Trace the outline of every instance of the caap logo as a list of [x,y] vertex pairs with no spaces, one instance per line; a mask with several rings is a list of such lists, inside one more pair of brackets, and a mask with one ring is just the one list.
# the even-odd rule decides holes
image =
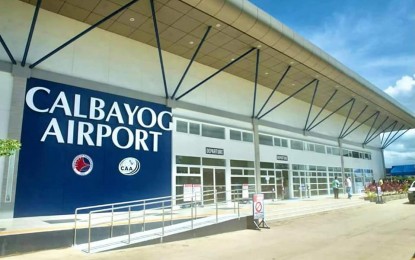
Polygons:
[[85,176],[89,174],[92,171],[93,167],[93,163],[92,158],[85,154],[80,154],[73,159],[72,165],[73,171],[77,174],[81,176]]
[[119,170],[121,174],[129,176],[135,175],[140,169],[140,163],[136,158],[130,157],[128,157],[124,159],[119,163]]

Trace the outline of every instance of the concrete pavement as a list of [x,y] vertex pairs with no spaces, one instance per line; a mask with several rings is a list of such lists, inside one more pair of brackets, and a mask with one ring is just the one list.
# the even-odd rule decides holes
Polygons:
[[[200,238],[128,249],[88,255],[72,248],[60,250],[52,250],[4,258],[8,259],[40,259],[44,260],[53,259],[132,259],[231,259],[363,259],[383,259],[391,260],[410,259],[415,252],[415,207],[404,200],[398,200],[382,204],[369,203],[363,206],[354,207],[289,219],[267,222],[271,229],[263,229],[262,231],[246,230]],[[299,203],[308,203],[304,201]]]

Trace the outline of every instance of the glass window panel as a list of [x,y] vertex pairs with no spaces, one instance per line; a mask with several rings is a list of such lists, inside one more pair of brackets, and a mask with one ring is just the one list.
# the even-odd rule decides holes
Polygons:
[[249,170],[245,169],[244,171],[244,175],[255,175],[255,174],[254,170]]
[[243,184],[255,184],[255,178],[253,177],[231,177],[231,184],[233,185],[238,184],[242,185]]
[[190,121],[189,126],[189,133],[191,134],[200,135],[200,124],[195,123],[191,123]]
[[330,147],[326,147],[327,154],[332,154],[332,148]]
[[289,165],[288,164],[276,163],[275,166],[276,169],[289,169]]
[[241,139],[241,132],[239,131],[234,130],[230,130],[230,139],[232,140],[236,140],[240,141]]
[[343,149],[343,156],[348,157],[349,157],[349,150],[345,149]]
[[226,166],[226,161],[225,159],[209,158],[202,158],[202,165],[207,166]]
[[317,166],[317,170],[320,171],[326,171],[326,167],[324,166]]
[[250,168],[254,168],[255,166],[254,167],[254,163],[253,161],[237,160],[230,160],[230,163],[231,167],[237,167]]
[[231,174],[234,175],[243,175],[243,170],[241,169],[231,169]]
[[242,132],[243,141],[248,142],[253,142],[253,134],[251,133],[246,132]]
[[200,174],[200,168],[192,167],[190,167],[190,173],[193,174]]
[[279,138],[274,138],[274,146],[281,146],[281,139]]
[[176,185],[191,184],[201,184],[201,177],[195,176],[176,176]]
[[200,157],[182,156],[178,156],[180,155],[176,156],[176,164],[185,164],[196,165],[200,165],[201,163],[201,159]]
[[187,174],[188,172],[188,167],[177,167],[176,170],[177,173],[180,174],[178,173],[183,174]]
[[291,149],[300,150],[304,150],[304,143],[302,141],[292,140],[291,141]]
[[211,125],[202,124],[202,136],[208,137],[221,139],[225,139],[225,128]]
[[270,169],[274,169],[274,163],[270,162],[260,162],[260,168]]
[[355,151],[352,152],[352,157],[355,158],[359,158],[359,152]]
[[315,151],[315,145],[311,143],[307,143],[307,150],[310,151]]
[[179,132],[187,133],[188,123],[184,121],[178,120],[177,119],[176,126],[176,131]]
[[260,134],[259,137],[259,143],[264,145],[273,146],[273,138],[271,136],[263,135]]
[[325,151],[325,147],[324,145],[320,145],[316,144],[315,147],[315,151],[318,153],[323,153],[324,155]]
[[288,140],[286,139],[281,139],[281,146],[284,147],[288,147]]

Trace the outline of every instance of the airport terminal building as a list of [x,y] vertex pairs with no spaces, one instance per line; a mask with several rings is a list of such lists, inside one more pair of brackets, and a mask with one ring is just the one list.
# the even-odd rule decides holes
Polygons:
[[[336,175],[341,183],[346,175],[352,178],[354,192],[359,193],[368,182],[383,177],[385,171],[383,150],[408,130],[415,127],[415,116],[380,90],[262,10],[246,0],[9,0],[0,2],[0,139],[16,139],[21,141],[22,149],[14,156],[0,158],[0,218],[70,214],[78,207],[155,197],[181,195],[191,189],[220,192],[243,189],[264,193],[266,198],[300,198],[332,194],[331,183]],[[230,199],[230,192],[215,196],[214,200]]]

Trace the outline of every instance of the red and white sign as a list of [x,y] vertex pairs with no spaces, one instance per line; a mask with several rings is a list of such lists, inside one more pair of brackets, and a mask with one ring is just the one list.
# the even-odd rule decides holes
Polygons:
[[264,194],[254,194],[253,197],[253,212],[254,220],[257,219],[264,219]]

